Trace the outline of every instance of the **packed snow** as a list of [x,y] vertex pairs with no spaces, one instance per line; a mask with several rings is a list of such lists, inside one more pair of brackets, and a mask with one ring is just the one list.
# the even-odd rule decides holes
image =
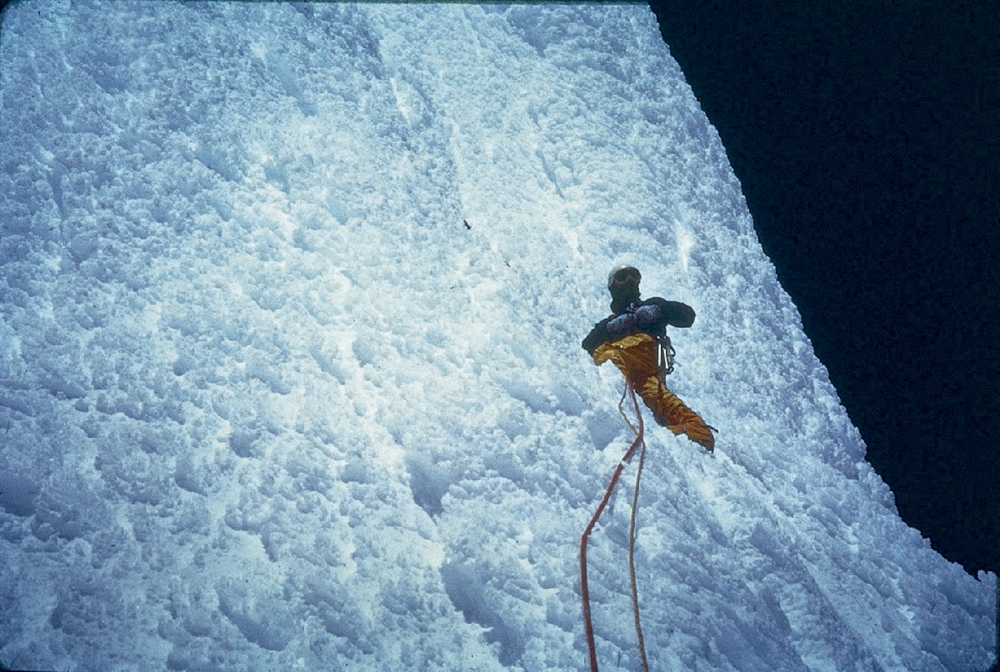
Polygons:
[[[997,576],[970,576],[899,519],[891,492],[865,461],[865,450],[760,245],[725,151],[643,5],[475,5],[22,0],[7,6],[0,39],[0,664],[40,670],[586,670],[578,562],[579,538],[631,436],[616,407],[624,384],[617,369],[594,366],[579,341],[607,311],[606,272],[621,262],[642,269],[644,295],[683,301],[698,311],[693,328],[671,332],[678,359],[669,386],[720,432],[714,456],[646,420],[648,451],[639,502],[636,567],[646,649],[654,670],[983,670],[993,661]],[[607,669],[639,670],[626,563],[633,463],[589,543],[589,580],[599,661]]]

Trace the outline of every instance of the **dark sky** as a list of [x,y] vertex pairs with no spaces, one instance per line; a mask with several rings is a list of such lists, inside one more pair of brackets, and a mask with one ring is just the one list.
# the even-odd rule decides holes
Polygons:
[[742,186],[761,242],[801,314],[806,332],[868,447],[868,460],[893,490],[902,518],[929,538],[935,550],[974,574],[978,569],[1000,570],[1000,226],[1000,5],[953,0],[770,2],[652,0],[662,33],[724,145]]

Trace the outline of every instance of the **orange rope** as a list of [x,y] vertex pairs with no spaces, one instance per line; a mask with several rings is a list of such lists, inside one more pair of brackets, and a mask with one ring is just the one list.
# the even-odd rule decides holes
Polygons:
[[[635,438],[615,469],[613,473],[605,493],[592,518],[582,534],[580,549],[581,587],[584,622],[591,672],[598,672],[598,667],[589,598],[589,587],[587,579],[587,546],[590,535],[608,502],[625,464],[632,456],[639,445],[643,445],[643,456],[645,447],[643,436],[643,423],[634,389],[630,381],[626,377],[626,391],[629,395],[634,407],[638,422],[638,428],[634,427],[626,418],[626,422],[635,434]],[[630,532],[630,566],[632,579],[635,620],[644,670],[648,670],[639,621],[637,595],[635,587],[634,566],[632,559],[632,550],[634,542],[634,520],[635,502],[633,502],[633,517]],[[619,405],[619,410],[625,418],[620,406],[625,396],[625,392]]]
[[[640,451],[631,511],[629,535],[629,568],[635,625],[643,672],[649,670],[641,627],[634,559],[636,517],[640,482],[644,461],[646,446],[643,439]],[[639,417],[640,435],[642,431],[642,423],[641,414]],[[638,405],[636,409],[638,414]]]

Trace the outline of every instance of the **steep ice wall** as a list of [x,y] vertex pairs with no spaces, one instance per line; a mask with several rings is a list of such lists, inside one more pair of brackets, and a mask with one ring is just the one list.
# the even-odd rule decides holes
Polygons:
[[[679,356],[671,387],[720,431],[715,455],[653,427],[639,509],[637,569],[647,648],[653,670],[978,670],[992,661],[996,576],[969,577],[898,518],[891,493],[864,460],[864,449],[759,244],[723,148],[660,37],[646,6],[523,6],[23,1],[7,8],[0,31],[0,576],[0,663],[38,669],[343,669],[580,670],[586,668],[577,561],[578,540],[629,437],[615,409],[622,385],[618,371],[593,366],[578,341],[607,310],[604,275],[617,262],[642,268],[644,292],[690,303],[699,314],[693,328],[671,333]],[[625,562],[630,497],[617,496],[591,541],[590,577],[598,651],[604,665],[638,670]]]

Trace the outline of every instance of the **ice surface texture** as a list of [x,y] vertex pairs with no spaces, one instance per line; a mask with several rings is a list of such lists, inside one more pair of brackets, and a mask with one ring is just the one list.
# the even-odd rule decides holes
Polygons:
[[[653,427],[639,514],[637,569],[648,653],[655,670],[978,670],[992,661],[995,575],[968,576],[899,519],[890,492],[864,460],[864,449],[760,246],[723,148],[663,43],[646,6],[350,5],[327,3],[25,2],[6,9],[0,42],[0,661],[20,667],[67,670],[163,669],[580,670],[586,666],[577,570],[577,543],[628,436],[614,408],[623,384],[616,369],[594,367],[578,342],[607,310],[604,276],[618,262],[641,268],[644,292],[690,303],[699,314],[692,329],[671,331],[678,356],[671,387],[720,431],[715,455]],[[624,554],[629,498],[616,498],[591,541],[590,581],[599,655],[608,667],[638,668]]]

